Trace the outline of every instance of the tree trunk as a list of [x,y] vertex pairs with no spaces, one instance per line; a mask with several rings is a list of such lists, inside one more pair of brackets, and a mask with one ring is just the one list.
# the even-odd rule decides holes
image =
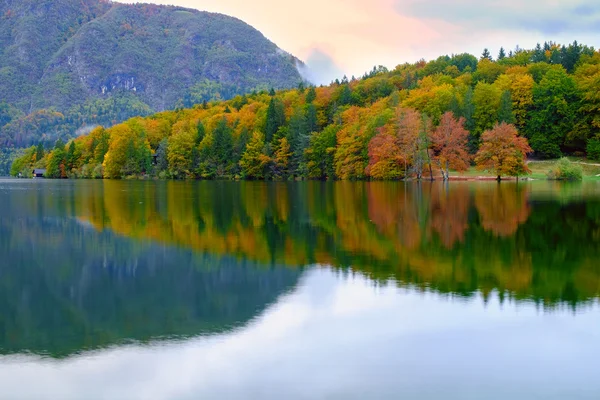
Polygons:
[[427,147],[426,151],[428,163],[429,166],[430,178],[431,181],[434,181],[432,170],[432,166],[431,161],[429,154],[429,150]]
[[448,181],[449,179],[449,165],[448,161],[446,161],[445,170],[445,180]]

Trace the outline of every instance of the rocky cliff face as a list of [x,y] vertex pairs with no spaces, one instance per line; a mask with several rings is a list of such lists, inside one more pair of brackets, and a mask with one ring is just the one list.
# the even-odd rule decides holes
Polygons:
[[[231,97],[254,90],[292,87],[302,82],[297,67],[299,61],[280,49],[252,27],[237,19],[222,15],[175,7],[144,4],[126,5],[100,0],[4,0],[0,5],[0,103],[5,103],[0,121],[8,121],[3,127],[0,142],[24,145],[40,136],[50,138],[61,136],[88,124],[117,122],[130,116],[183,106],[188,106],[207,100]],[[59,124],[39,122],[39,109],[59,111],[65,117]]]

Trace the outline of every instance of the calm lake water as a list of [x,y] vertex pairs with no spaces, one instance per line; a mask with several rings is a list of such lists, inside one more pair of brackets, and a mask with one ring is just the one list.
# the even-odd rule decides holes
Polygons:
[[0,181],[0,398],[19,399],[600,399],[600,183],[566,185],[546,182],[506,183],[307,183],[23,181]]

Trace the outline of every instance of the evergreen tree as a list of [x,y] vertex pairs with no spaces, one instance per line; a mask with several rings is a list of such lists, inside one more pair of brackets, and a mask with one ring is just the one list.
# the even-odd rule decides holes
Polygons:
[[290,119],[287,140],[289,144],[292,155],[290,162],[290,173],[297,175],[302,175],[304,171],[304,153],[309,143],[309,137],[307,128],[306,117],[302,109],[297,108]]
[[280,127],[285,126],[285,112],[283,103],[279,99],[272,98],[270,102],[267,110],[265,130],[265,142],[270,144]]
[[43,144],[41,142],[37,145],[36,150],[36,160],[38,161],[42,159],[45,155],[45,152]]
[[65,149],[65,144],[60,138],[56,140],[54,147],[55,150],[60,150],[64,151]]
[[463,110],[460,103],[456,93],[454,93],[449,105],[449,111],[451,111],[456,118],[464,116],[463,114]]
[[474,91],[470,86],[466,91],[464,97],[462,111],[462,115],[465,119],[465,125],[466,129],[472,132],[475,130],[475,121],[474,116],[475,110],[475,106],[473,98],[474,96]]
[[71,140],[67,153],[67,157],[66,159],[67,163],[67,167],[69,171],[77,167],[77,161],[79,157],[75,142]]
[[200,144],[203,140],[206,134],[206,131],[202,121],[199,121],[197,125],[197,131],[195,139],[195,142],[196,146],[200,145]]
[[349,85],[348,84],[344,84],[341,89],[339,93],[339,95],[338,102],[340,106],[348,105],[352,104],[352,91]]
[[227,124],[227,120],[224,117],[217,125],[213,133],[213,142],[212,151],[214,155],[216,163],[216,176],[224,176],[227,171],[233,149],[233,143],[231,131]]
[[123,176],[127,176],[136,174],[140,172],[137,154],[133,137],[130,137],[127,143],[126,151],[125,164],[122,168],[121,172]]
[[316,91],[314,87],[312,86],[311,86],[308,91],[306,95],[306,102],[307,104],[311,104],[315,101],[316,97]]
[[241,159],[242,155],[245,151],[251,137],[249,132],[247,128],[243,127],[241,132],[236,141],[234,147],[233,159],[235,164],[238,164],[240,159]]
[[534,63],[547,61],[546,60],[545,53],[540,44],[538,43],[536,47],[532,56],[532,60]]
[[307,131],[308,133],[317,132],[318,130],[318,126],[317,113],[316,108],[314,104],[307,104],[305,108],[306,108],[305,115],[306,113],[306,121]]
[[486,48],[485,48],[480,59],[480,60],[487,59],[493,62],[492,57],[488,49]]
[[504,49],[505,48],[501,47],[499,52],[498,59],[499,60],[504,60],[502,59],[506,58],[506,54]]
[[473,100],[474,94],[473,88],[469,87],[466,92],[464,97],[462,109],[462,115],[465,119],[465,128],[470,132],[469,139],[469,148],[470,152],[475,153],[478,148],[478,138],[475,132],[475,105]]
[[167,171],[168,166],[167,155],[168,141],[165,137],[160,143],[156,151],[156,168],[157,172]]

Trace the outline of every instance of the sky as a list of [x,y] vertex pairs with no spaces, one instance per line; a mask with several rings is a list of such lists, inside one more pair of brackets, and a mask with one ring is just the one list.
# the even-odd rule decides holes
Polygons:
[[509,399],[524,398],[563,399],[567,398],[596,399],[600,386],[595,366],[599,357],[596,307],[581,311],[577,316],[568,308],[543,312],[532,302],[500,304],[494,293],[485,304],[480,294],[470,299],[395,287],[395,283],[376,285],[359,274],[345,278],[330,269],[314,269],[305,274],[301,283],[247,325],[232,332],[169,343],[123,345],[58,360],[22,355],[5,357],[0,364],[0,387],[5,398],[98,399],[274,399],[342,398],[346,399],[463,398]]
[[[152,0],[153,3],[176,5],[230,15],[249,23],[280,47],[307,63],[314,83],[327,83],[344,75],[359,76],[377,64],[392,68],[404,62],[415,62],[422,58],[429,60],[441,55],[467,52],[479,56],[484,48],[489,48],[494,57],[502,45],[508,51],[516,47],[533,48],[537,42],[552,41],[569,44],[574,40],[595,47],[600,47],[600,3],[596,0],[344,0],[305,0],[299,1],[277,0]],[[120,0],[131,3],[136,0]]]

